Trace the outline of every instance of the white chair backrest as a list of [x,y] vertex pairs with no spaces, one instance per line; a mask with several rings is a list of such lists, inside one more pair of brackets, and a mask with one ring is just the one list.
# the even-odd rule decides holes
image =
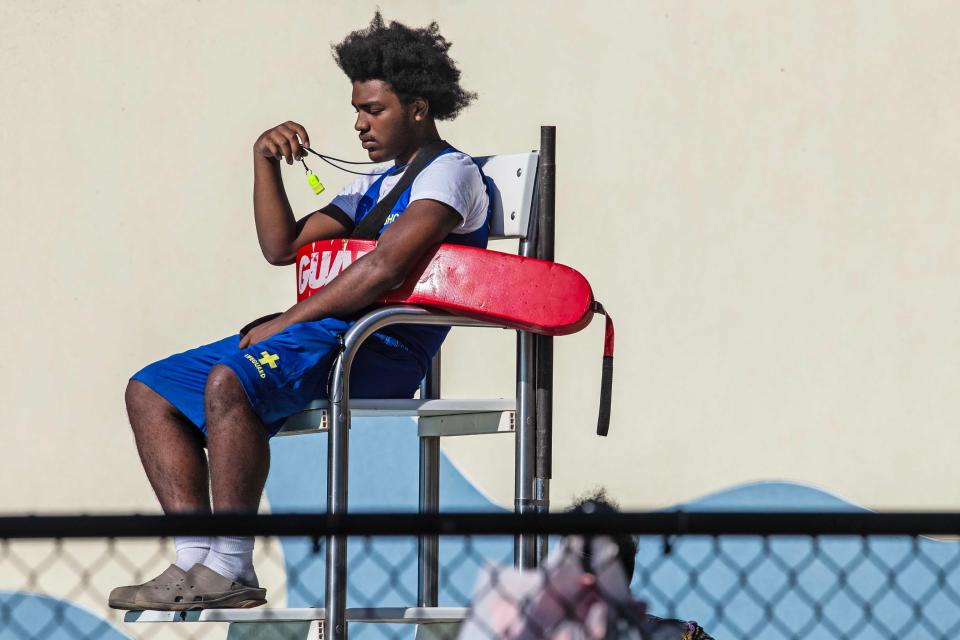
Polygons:
[[490,239],[513,238],[525,239],[533,203],[535,181],[538,159],[538,152],[481,157],[475,158],[487,179],[492,199],[490,230]]

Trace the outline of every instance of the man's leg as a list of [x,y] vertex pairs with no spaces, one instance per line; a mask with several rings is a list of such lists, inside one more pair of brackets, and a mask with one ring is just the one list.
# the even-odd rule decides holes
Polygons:
[[253,513],[257,511],[269,468],[269,449],[267,431],[262,422],[252,409],[241,384],[232,370],[224,365],[216,365],[208,378],[205,396],[206,425],[214,512],[246,512]]
[[[143,467],[165,513],[210,513],[209,477],[206,457],[203,450],[203,439],[199,430],[166,400],[140,381],[132,379],[128,384],[125,397],[128,414]],[[209,551],[211,541],[208,536],[178,536],[175,540],[177,555],[175,564],[183,570],[189,570],[194,564],[203,562]]]
[[[269,448],[266,428],[251,407],[243,388],[232,369],[223,365],[217,365],[210,371],[205,392],[205,412],[214,513],[239,512],[253,513],[257,511],[269,469]],[[257,579],[252,565],[253,537],[224,536],[213,539],[210,552],[204,564],[219,574],[247,585],[257,586]]]
[[125,396],[128,415],[134,434],[139,455],[147,476],[165,513],[206,513],[210,512],[209,477],[201,432],[166,400],[140,381],[132,379],[128,384]]

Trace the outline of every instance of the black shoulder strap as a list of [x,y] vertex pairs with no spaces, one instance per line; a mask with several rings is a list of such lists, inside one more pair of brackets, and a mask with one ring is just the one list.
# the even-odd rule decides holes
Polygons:
[[390,213],[404,191],[408,188],[423,169],[442,152],[450,146],[446,141],[440,140],[425,144],[421,147],[405,170],[401,178],[386,196],[379,201],[354,229],[351,238],[372,240],[377,238],[381,229]]

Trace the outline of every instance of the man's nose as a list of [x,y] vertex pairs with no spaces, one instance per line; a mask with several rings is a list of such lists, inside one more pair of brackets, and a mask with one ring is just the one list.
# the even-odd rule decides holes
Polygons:
[[358,132],[364,132],[368,130],[369,126],[366,118],[362,112],[357,115],[354,127]]

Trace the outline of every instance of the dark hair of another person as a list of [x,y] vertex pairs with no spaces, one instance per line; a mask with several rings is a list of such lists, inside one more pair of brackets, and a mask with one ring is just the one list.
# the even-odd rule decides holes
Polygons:
[[352,82],[374,80],[381,80],[388,83],[404,104],[408,104],[418,97],[424,98],[429,104],[430,114],[437,120],[451,120],[476,98],[476,94],[464,90],[460,85],[460,72],[448,54],[451,43],[440,34],[436,21],[423,28],[411,28],[394,20],[387,24],[378,10],[367,28],[353,31],[340,43],[333,46],[333,55],[336,62]]
[[[618,513],[619,509],[607,496],[605,491],[601,489],[588,496],[578,499],[571,508],[569,512],[591,514]],[[616,544],[618,548],[618,559],[625,573],[628,585],[632,579],[638,547],[636,539],[628,534],[619,534],[609,536]],[[589,564],[591,562],[589,544],[585,549],[584,554]],[[597,572],[601,568],[593,566],[593,572]]]

